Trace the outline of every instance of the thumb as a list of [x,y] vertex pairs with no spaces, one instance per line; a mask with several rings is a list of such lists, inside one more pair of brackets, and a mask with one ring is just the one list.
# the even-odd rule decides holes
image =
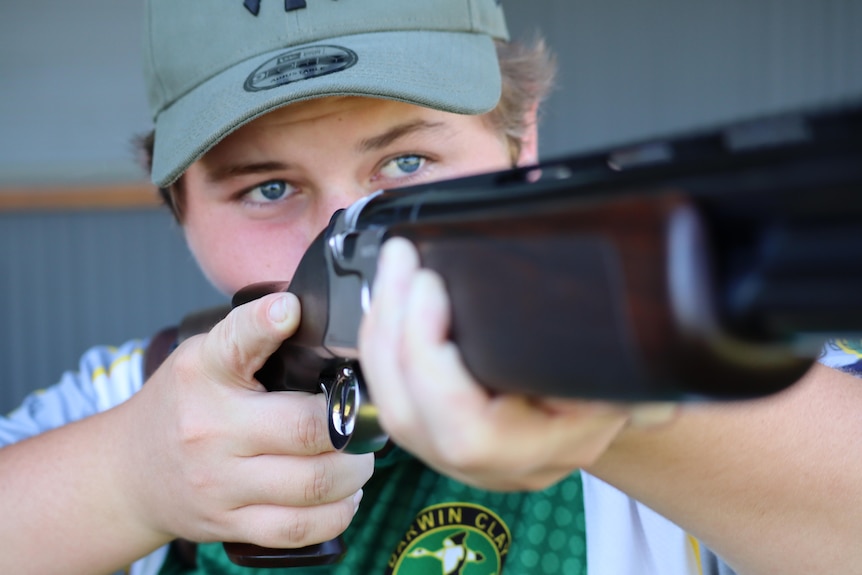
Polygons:
[[244,387],[260,390],[260,385],[254,380],[254,375],[278,348],[282,342],[296,331],[300,320],[300,305],[295,295],[288,292],[280,292],[263,296],[236,307],[204,337],[201,353],[204,368],[212,378],[218,381],[237,381]]

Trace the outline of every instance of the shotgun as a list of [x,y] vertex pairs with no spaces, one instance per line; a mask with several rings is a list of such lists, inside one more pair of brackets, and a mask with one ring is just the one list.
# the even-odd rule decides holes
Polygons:
[[[357,350],[358,327],[370,303],[379,249],[386,239],[400,235],[416,244],[422,264],[443,276],[452,304],[452,336],[471,375],[493,392],[630,402],[746,399],[772,394],[793,384],[810,368],[827,338],[862,332],[862,269],[853,263],[862,251],[862,106],[851,102],[820,109],[782,114],[540,163],[534,166],[376,193],[336,213],[305,253],[291,281],[254,284],[236,293],[231,304],[235,307],[268,293],[286,290],[297,294],[302,306],[302,324],[256,374],[266,389],[323,392],[328,396],[331,441],[337,449],[358,453],[379,450],[387,441],[362,380]],[[272,565],[309,551],[297,564],[334,562],[343,549],[271,550],[226,543],[231,559],[243,565]],[[184,322],[186,332],[203,331],[226,313],[225,309]]]
[[233,296],[233,307],[274,291],[289,290],[300,298],[303,312],[300,326],[257,375],[268,390],[326,391],[330,399],[332,440],[337,448],[360,453],[376,449],[385,439],[373,423],[357,357],[358,326],[369,305],[379,250],[384,240],[399,235],[415,243],[423,265],[441,274],[453,303],[451,337],[460,348],[465,365],[478,381],[493,391],[541,396],[631,401],[750,398],[776,392],[795,382],[811,366],[827,336],[862,331],[862,306],[854,304],[862,290],[862,271],[852,263],[862,251],[862,107],[816,113],[784,115],[725,127],[711,132],[642,143],[602,153],[577,156],[529,167],[374,194],[337,213],[305,253],[291,282],[250,285]]

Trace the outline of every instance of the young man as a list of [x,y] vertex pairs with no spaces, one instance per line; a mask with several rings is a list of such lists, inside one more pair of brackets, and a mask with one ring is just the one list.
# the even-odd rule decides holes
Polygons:
[[[822,366],[790,393],[770,401],[689,409],[657,426],[637,424],[657,412],[586,402],[538,403],[511,396],[491,397],[472,381],[446,337],[448,314],[445,290],[436,276],[420,268],[411,245],[396,240],[384,248],[371,311],[362,327],[360,356],[385,425],[402,448],[382,458],[334,453],[329,442],[322,396],[264,392],[253,374],[299,322],[299,302],[290,294],[272,294],[235,309],[209,333],[184,341],[143,385],[140,341],[87,352],[80,369],[3,421],[0,457],[0,499],[4,510],[2,572],[104,573],[134,562],[133,573],[248,573],[227,561],[219,541],[242,541],[270,547],[301,547],[345,534],[348,552],[342,564],[308,572],[359,573],[702,573],[704,550],[694,537],[609,484],[645,501],[751,572],[788,572],[807,565],[811,549],[826,551],[815,564],[829,572],[860,551],[843,547],[862,520],[845,502],[860,492],[852,479],[862,458],[832,460],[844,447],[823,432],[852,438],[849,408],[860,395],[851,378]],[[501,7],[496,0],[308,0],[201,3],[190,0],[150,0],[147,5],[147,78],[155,123],[151,174],[174,208],[196,260],[213,283],[228,295],[252,282],[290,279],[303,251],[336,210],[377,189],[409,185],[536,161],[536,109],[549,80],[546,54],[509,46]],[[201,542],[190,566],[166,545],[178,537]],[[841,495],[824,502],[804,476],[831,481]],[[803,517],[805,530],[781,523]],[[830,417],[800,417],[811,408]],[[782,434],[794,428],[799,434],[788,443]]]

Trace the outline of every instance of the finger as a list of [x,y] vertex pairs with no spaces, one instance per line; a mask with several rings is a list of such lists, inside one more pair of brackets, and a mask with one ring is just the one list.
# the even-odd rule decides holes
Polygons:
[[240,431],[237,435],[237,455],[247,457],[264,454],[304,456],[330,452],[334,450],[329,437],[326,399],[323,394],[313,394],[286,391],[280,392],[249,394],[234,399],[230,424]]
[[201,344],[201,367],[214,381],[234,381],[247,388],[261,389],[254,379],[254,375],[287,337],[291,336],[297,328],[300,318],[300,307],[297,297],[287,291],[266,295],[235,308],[204,337]]
[[416,273],[405,307],[405,313],[402,349],[400,364],[405,374],[405,379],[401,386],[421,408],[420,414],[427,426],[444,428],[450,420],[469,422],[477,413],[485,410],[491,397],[489,392],[480,386],[464,366],[457,348],[448,338],[450,315],[450,305],[442,279],[433,271],[421,270]]
[[404,311],[412,279],[419,265],[416,250],[407,240],[394,238],[387,241],[382,248],[375,280],[371,309],[363,319],[360,329],[359,346],[360,360],[369,389],[369,394],[381,413],[381,422],[386,426],[386,420],[395,417],[408,420],[412,419],[413,407],[404,387],[399,355],[397,350],[401,347]]
[[500,455],[498,464],[507,467],[517,469],[519,460],[528,462],[527,466],[522,468],[525,472],[529,470],[529,461],[535,466],[553,465],[571,470],[591,464],[604,452],[616,436],[625,426],[629,418],[628,412],[622,408],[601,403],[583,402],[580,409],[554,413],[537,407],[534,402],[527,398],[514,396],[502,396],[492,400],[487,419],[488,423],[500,436],[499,441],[508,448]]
[[[559,416],[537,410],[528,398],[507,395],[492,399],[484,415],[474,415],[463,425],[454,424],[426,433],[426,437],[439,440],[420,455],[434,469],[466,484],[485,489],[504,491],[545,489],[579,469],[593,463],[603,453],[625,424],[626,416],[615,409],[614,414],[602,410],[597,414],[591,414],[591,408],[581,408],[575,421],[562,421]],[[471,421],[475,421],[481,430],[470,429]],[[601,422],[590,415],[607,416]]]
[[628,417],[625,410],[611,404],[582,402],[579,410],[557,413],[542,409],[525,397],[509,395],[493,396],[474,381],[466,369],[456,348],[448,339],[450,311],[448,299],[441,278],[432,272],[422,271],[416,275],[407,306],[405,322],[410,326],[405,332],[407,384],[415,402],[424,407],[418,413],[432,433],[427,434],[437,451],[464,468],[528,469],[566,455],[569,461],[592,461],[621,429]]
[[338,501],[357,491],[370,479],[374,464],[374,454],[355,455],[337,452],[331,452],[323,455],[304,457],[264,455],[243,459],[232,472],[237,474],[233,484],[237,486],[234,496],[244,504],[267,504],[291,507],[311,507]]
[[665,402],[650,402],[648,403],[638,404],[630,407],[630,425],[634,427],[645,429],[651,429],[661,427],[675,420],[680,413],[681,407],[679,403]]
[[215,534],[213,540],[246,542],[269,548],[297,548],[320,543],[334,539],[346,530],[357,510],[363,494],[361,490],[338,501],[314,507],[298,508],[269,505],[251,505],[234,510],[230,515],[230,528],[225,527]]

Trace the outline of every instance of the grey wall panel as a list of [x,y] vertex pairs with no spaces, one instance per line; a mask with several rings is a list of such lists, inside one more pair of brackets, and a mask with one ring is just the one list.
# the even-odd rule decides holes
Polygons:
[[202,276],[193,262],[177,227],[167,213],[161,210],[127,211],[123,210],[61,213],[0,213],[0,412],[9,411],[30,390],[44,387],[57,381],[63,371],[76,367],[81,353],[94,344],[119,344],[131,338],[148,336],[164,326],[176,323],[186,312],[226,301]]
[[129,143],[132,137],[149,129],[151,123],[146,101],[140,54],[143,24],[143,0],[88,0],[84,2],[61,0],[0,0],[0,182],[85,182],[140,178],[141,174]]
[[[541,140],[545,156],[600,146],[745,116],[862,94],[862,2],[851,0],[504,0],[513,37],[525,37],[540,29],[560,57],[561,80],[548,105]],[[142,1],[91,0],[85,3],[56,0],[30,0],[26,2],[0,1],[0,147],[0,181],[94,181],[118,176],[139,178],[128,143],[131,137],[150,128],[139,56]]]
[[[737,118],[862,96],[862,2],[853,0],[504,0],[514,37],[526,37],[540,29],[560,58],[560,79],[546,109],[541,132],[541,153],[546,157],[729,121]],[[74,367],[81,352],[94,343],[113,343],[148,334],[198,306],[222,301],[196,270],[177,230],[163,211],[106,211],[100,212],[0,214],[0,411],[15,405],[26,390],[54,383],[63,369]],[[138,55],[141,1],[94,0],[84,3],[55,0],[31,0],[27,2],[0,1],[0,185],[24,181],[97,181],[119,176],[138,178],[127,143],[132,135],[149,127]]]
[[677,132],[745,117],[862,96],[862,3],[855,0],[666,0],[645,2],[636,0],[511,0],[505,2],[513,35],[526,38],[539,29],[559,55],[560,81],[548,104],[542,130],[542,148],[545,156],[616,144],[659,134]]

